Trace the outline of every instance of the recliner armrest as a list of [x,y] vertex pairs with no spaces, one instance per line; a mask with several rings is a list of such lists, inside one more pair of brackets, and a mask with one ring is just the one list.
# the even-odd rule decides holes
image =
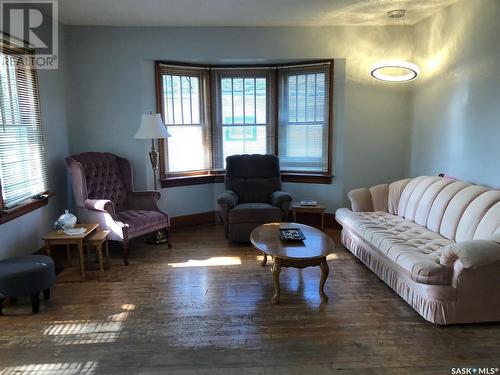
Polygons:
[[500,261],[500,244],[491,240],[470,240],[456,243],[445,248],[442,253],[440,259],[440,264],[447,267],[452,267],[456,260],[460,260],[463,266],[463,268],[468,269],[479,267],[491,264]]
[[272,205],[278,207],[284,211],[284,212],[288,211],[288,208],[292,199],[292,195],[287,192],[280,191],[276,191],[271,194],[270,201]]
[[144,210],[159,211],[158,203],[157,203],[161,196],[161,194],[157,191],[136,191],[132,192],[128,192],[127,195],[129,205],[131,209]]
[[357,212],[370,212],[374,211],[373,205],[373,201],[371,193],[368,188],[359,188],[348,192],[348,196],[351,203],[351,207],[352,211]]
[[217,203],[222,206],[227,206],[228,210],[234,207],[238,204],[238,198],[237,194],[233,191],[229,190],[225,190],[220,194],[219,195],[217,199]]
[[106,199],[86,199],[84,202],[85,208],[89,209],[90,210],[98,211],[108,213],[115,219],[117,219],[115,207],[114,203],[110,200]]

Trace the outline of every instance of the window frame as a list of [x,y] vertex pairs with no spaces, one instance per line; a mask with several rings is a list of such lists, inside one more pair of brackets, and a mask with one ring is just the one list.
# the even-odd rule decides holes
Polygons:
[[279,138],[279,78],[278,69],[283,68],[304,67],[325,64],[330,64],[328,80],[328,94],[327,149],[327,168],[326,172],[308,171],[281,171],[282,182],[324,184],[331,184],[333,177],[333,111],[334,89],[334,59],[320,59],[314,60],[276,64],[228,65],[190,63],[174,61],[155,60],[156,101],[157,112],[162,114],[161,72],[161,65],[169,65],[178,67],[187,71],[191,68],[200,69],[209,69],[208,80],[209,90],[206,108],[211,134],[211,150],[212,166],[210,170],[182,172],[167,174],[165,168],[166,155],[165,140],[159,140],[160,170],[160,184],[164,188],[224,182],[225,170],[214,169],[214,144],[215,130],[217,126],[216,95],[213,70],[233,69],[237,71],[241,68],[250,73],[267,68],[274,70],[271,78],[270,96],[268,100],[272,102],[272,109],[267,110],[274,128],[274,154],[278,156]]
[[[0,225],[15,219],[44,206],[48,205],[49,198],[55,195],[48,190],[37,195],[26,199],[25,200],[10,208],[6,208],[2,191],[2,182],[0,178]],[[5,37],[4,34],[0,36],[0,55],[6,55],[10,52],[13,56],[18,55],[33,55],[34,51],[30,49],[20,46],[16,47],[10,46],[5,46]],[[34,93],[36,101],[38,104],[37,116],[39,116],[40,130],[42,134],[42,141],[44,144],[41,108],[41,104],[38,73],[37,68],[32,68],[34,79]],[[45,171],[47,174],[45,177],[48,184],[48,166],[46,165]],[[47,164],[46,155],[45,151],[41,157],[44,158]]]
[[[327,170],[323,172],[317,171],[295,170],[291,169],[282,171],[282,175],[294,176],[293,180],[288,182],[301,182],[296,180],[301,176],[314,176],[317,181],[324,181],[329,178],[333,177],[332,173],[333,143],[333,83],[334,63],[333,59],[328,61],[312,63],[290,64],[281,65],[279,68],[284,71],[301,72],[308,72],[315,73],[318,71],[317,67],[328,63],[329,67],[325,71],[327,88],[326,93],[327,98],[325,112],[328,118],[324,122],[327,127],[326,131],[327,157]],[[278,104],[282,94],[282,86],[279,81],[282,73],[286,78],[290,74],[277,72],[277,98]],[[279,107],[277,113],[278,117],[276,125],[279,132],[281,126],[280,119],[281,107]],[[276,152],[278,156],[280,146],[279,141],[279,137],[276,137]],[[327,179],[321,179],[322,176]]]
[[[253,66],[243,65],[245,66],[231,67],[212,66],[211,71],[212,88],[210,102],[212,109],[212,149],[213,171],[218,174],[224,173],[224,169],[217,164],[224,164],[222,142],[221,138],[224,126],[229,127],[262,126],[266,127],[266,151],[271,153],[276,154],[276,131],[277,127],[275,114],[277,110],[274,95],[276,91],[276,73],[273,68]],[[224,125],[222,119],[218,116],[222,114],[221,103],[218,98],[221,94],[220,81],[223,78],[255,78],[256,76],[266,79],[266,124],[260,124],[233,124]],[[267,143],[271,139],[271,144]],[[220,142],[217,147],[216,142]]]

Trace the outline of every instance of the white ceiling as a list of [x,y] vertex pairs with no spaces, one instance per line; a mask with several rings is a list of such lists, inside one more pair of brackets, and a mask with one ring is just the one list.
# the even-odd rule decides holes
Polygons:
[[386,25],[401,24],[401,20],[392,20],[387,17],[387,11],[395,9],[407,9],[404,24],[411,25],[429,16],[441,8],[451,5],[459,0],[59,0],[61,23],[72,25],[142,26],[322,26],[345,25]]

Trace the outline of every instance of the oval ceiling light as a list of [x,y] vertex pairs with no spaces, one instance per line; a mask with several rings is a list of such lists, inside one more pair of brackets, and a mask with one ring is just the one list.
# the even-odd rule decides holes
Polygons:
[[417,78],[420,72],[419,67],[415,64],[409,62],[403,61],[390,61],[388,62],[380,63],[373,66],[370,75],[374,78],[378,80],[389,82],[399,82],[399,83],[411,81]]

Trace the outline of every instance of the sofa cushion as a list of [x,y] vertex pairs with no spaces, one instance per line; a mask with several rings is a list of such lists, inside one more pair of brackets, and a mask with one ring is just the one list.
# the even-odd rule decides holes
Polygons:
[[248,223],[255,222],[260,223],[282,221],[282,217],[283,213],[279,208],[266,203],[243,203],[239,204],[229,211],[229,223]]
[[140,232],[150,227],[161,225],[163,224],[168,225],[168,216],[162,212],[157,211],[139,210],[124,210],[116,213],[121,222],[127,225],[127,232]]
[[411,221],[395,215],[380,211],[372,212],[353,212],[347,209],[339,209],[336,213],[336,218],[344,227],[353,231],[373,248],[384,254],[402,268],[407,271],[412,279],[420,283],[443,285],[449,283],[450,270],[440,264],[440,257],[444,247],[454,243],[454,242],[426,228]]

